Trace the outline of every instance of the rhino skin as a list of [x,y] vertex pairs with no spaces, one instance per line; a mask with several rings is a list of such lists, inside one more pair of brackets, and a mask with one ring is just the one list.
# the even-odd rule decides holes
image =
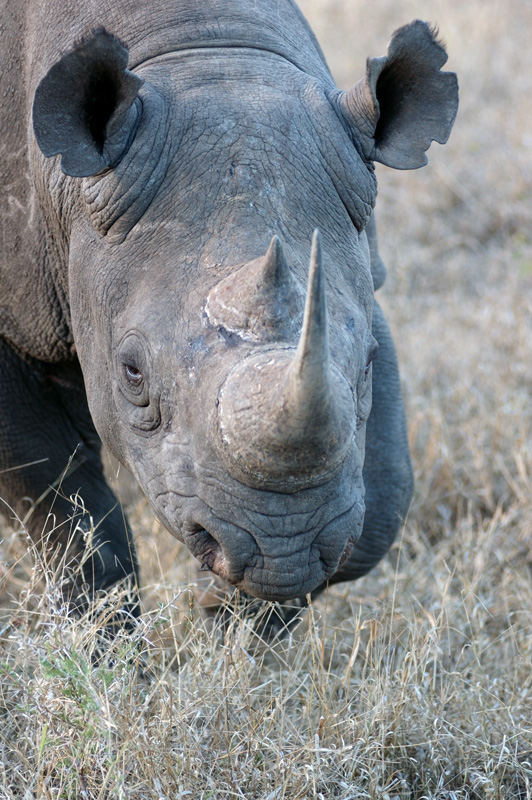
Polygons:
[[83,562],[82,576],[91,594],[129,576],[138,579],[133,539],[117,500],[104,479],[100,455],[101,442],[134,474],[160,522],[190,549],[202,567],[253,597],[283,602],[320,591],[326,584],[360,577],[369,571],[388,550],[407,512],[412,490],[412,475],[395,352],[389,330],[374,295],[386,272],[378,255],[373,209],[376,197],[375,160],[401,170],[423,166],[430,141],[446,142],[458,108],[457,76],[440,70],[448,57],[428,24],[417,20],[395,32],[385,57],[368,59],[365,76],[348,91],[337,90],[316,39],[295,4],[289,0],[195,2],[71,0],[4,3],[1,12],[1,91],[0,492],[7,516],[18,515],[37,544],[46,541],[48,557],[66,552]]

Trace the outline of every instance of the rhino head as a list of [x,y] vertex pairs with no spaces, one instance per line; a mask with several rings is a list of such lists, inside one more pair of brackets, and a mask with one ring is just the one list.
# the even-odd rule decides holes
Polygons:
[[100,29],[53,64],[37,88],[33,113],[42,188],[60,221],[53,233],[68,265],[68,298],[74,336],[94,423],[104,443],[134,474],[159,519],[211,571],[256,597],[279,600],[305,595],[325,583],[340,567],[363,530],[365,489],[363,478],[366,424],[371,410],[372,367],[378,345],[372,334],[373,282],[367,230],[376,196],[374,160],[402,169],[422,166],[430,141],[446,141],[456,112],[456,79],[440,70],[447,56],[425,23],[416,22],[396,32],[386,57],[369,61],[365,78],[347,92],[337,91],[324,66],[316,77],[270,49],[197,47],[158,55],[128,71],[128,50],[112,35]]

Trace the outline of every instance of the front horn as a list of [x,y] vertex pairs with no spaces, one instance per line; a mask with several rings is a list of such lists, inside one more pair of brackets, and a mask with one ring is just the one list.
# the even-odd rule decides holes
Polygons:
[[351,390],[344,377],[330,362],[325,278],[321,255],[319,231],[314,232],[303,323],[297,348],[265,350],[250,356],[232,369],[221,390],[219,401],[219,423],[224,459],[232,475],[247,484],[263,488],[294,490],[320,482],[343,461],[351,445],[356,421],[356,413]]

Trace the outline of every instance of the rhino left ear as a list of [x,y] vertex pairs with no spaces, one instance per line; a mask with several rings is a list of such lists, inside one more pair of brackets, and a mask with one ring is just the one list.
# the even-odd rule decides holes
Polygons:
[[135,132],[140,114],[134,102],[143,81],[127,69],[128,51],[116,38],[103,29],[99,29],[65,55],[49,70],[36,89],[33,107],[33,126],[38,145],[45,156],[62,155],[61,168],[65,174],[76,177],[92,176],[117,163],[127,148]]
[[366,158],[399,169],[415,169],[428,163],[425,153],[433,140],[443,144],[449,137],[458,107],[458,85],[455,73],[439,71],[447,60],[447,54],[427,23],[417,20],[395,31],[386,57],[368,59],[366,76],[347,92],[341,93],[339,100],[342,113],[360,144]]

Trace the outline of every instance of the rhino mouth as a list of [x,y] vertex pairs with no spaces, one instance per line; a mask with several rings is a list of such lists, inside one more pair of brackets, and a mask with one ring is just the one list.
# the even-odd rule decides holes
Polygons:
[[[357,538],[356,534],[348,538],[344,547],[334,555],[325,554],[320,546],[322,533],[326,533],[325,529],[308,544],[284,563],[282,558],[276,558],[266,555],[257,547],[252,557],[240,561],[227,555],[221,543],[206,529],[198,525],[193,533],[189,533],[187,544],[193,555],[199,562],[201,571],[208,571],[252,596],[267,600],[282,601],[304,596],[322,585],[345,563],[351,552]],[[349,517],[354,509],[350,509],[344,516]]]
[[[251,498],[240,497],[232,490],[229,501],[221,491],[208,501],[197,494],[187,495],[187,499],[171,490],[157,492],[153,505],[158,517],[168,530],[179,538],[199,563],[199,569],[212,573],[251,596],[272,601],[283,601],[304,596],[324,585],[345,562],[361,534],[365,513],[364,492],[357,479],[358,471],[354,463],[354,476],[348,469],[344,480],[299,494],[283,496],[281,509],[275,495],[254,493]],[[210,483],[217,486],[210,475]]]

